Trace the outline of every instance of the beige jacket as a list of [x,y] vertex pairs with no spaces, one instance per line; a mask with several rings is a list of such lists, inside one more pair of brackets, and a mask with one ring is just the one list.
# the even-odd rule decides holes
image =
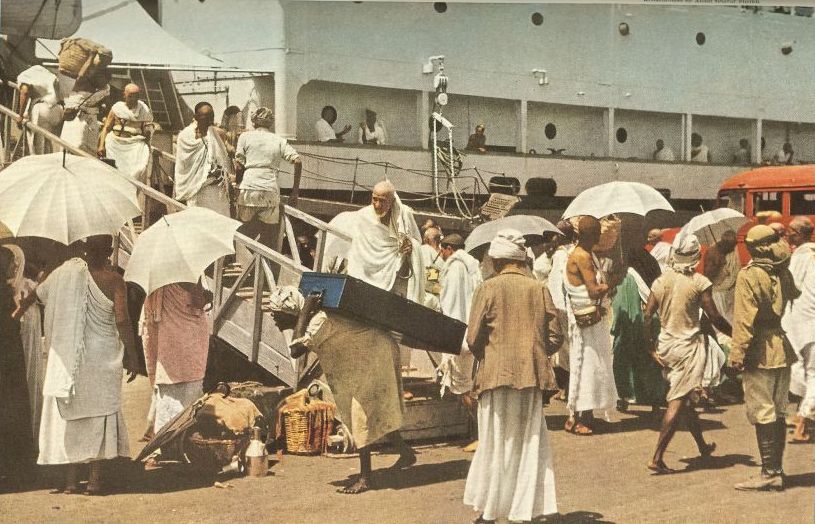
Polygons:
[[484,282],[475,292],[468,325],[467,343],[479,362],[473,390],[476,394],[501,387],[520,389],[534,387],[542,390],[555,389],[554,376],[547,356],[555,353],[563,341],[563,333],[551,296],[545,286],[518,268],[507,267],[498,275]]

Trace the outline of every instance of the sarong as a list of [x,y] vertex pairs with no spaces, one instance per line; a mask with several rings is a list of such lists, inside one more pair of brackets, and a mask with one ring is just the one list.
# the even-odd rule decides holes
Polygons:
[[401,376],[399,366],[399,346],[387,332],[335,315],[329,315],[313,338],[312,348],[319,357],[341,419],[349,428],[357,448],[367,447],[403,425]]

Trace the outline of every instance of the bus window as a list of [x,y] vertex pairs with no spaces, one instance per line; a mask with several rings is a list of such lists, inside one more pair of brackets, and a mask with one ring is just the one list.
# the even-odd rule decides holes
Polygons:
[[745,213],[745,191],[721,191],[719,194],[719,207],[726,207],[737,211],[743,214]]
[[791,215],[815,215],[815,190],[808,190],[804,191],[790,191],[790,211]]
[[753,193],[753,214],[755,215],[762,211],[773,211],[782,212],[782,203],[781,192],[774,191],[770,192],[759,192]]

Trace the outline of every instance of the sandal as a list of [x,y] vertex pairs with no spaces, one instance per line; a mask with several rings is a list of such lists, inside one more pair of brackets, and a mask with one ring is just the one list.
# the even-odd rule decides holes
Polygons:
[[661,475],[672,474],[677,472],[677,470],[668,467],[664,462],[661,461],[657,463],[649,463],[646,467],[656,475]]
[[579,422],[572,419],[568,419],[564,427],[567,432],[577,435],[584,436],[589,436],[593,434],[593,430]]

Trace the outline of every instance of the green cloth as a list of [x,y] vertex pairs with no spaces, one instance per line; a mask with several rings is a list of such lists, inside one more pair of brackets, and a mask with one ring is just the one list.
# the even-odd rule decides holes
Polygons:
[[[668,391],[668,385],[662,374],[662,369],[650,356],[644,333],[644,322],[643,305],[636,281],[629,273],[618,286],[612,303],[613,321],[611,333],[614,337],[613,348],[613,369],[618,395],[621,399],[635,399],[637,403],[647,405],[663,405]],[[658,319],[654,318],[652,330],[655,338],[659,330]]]

